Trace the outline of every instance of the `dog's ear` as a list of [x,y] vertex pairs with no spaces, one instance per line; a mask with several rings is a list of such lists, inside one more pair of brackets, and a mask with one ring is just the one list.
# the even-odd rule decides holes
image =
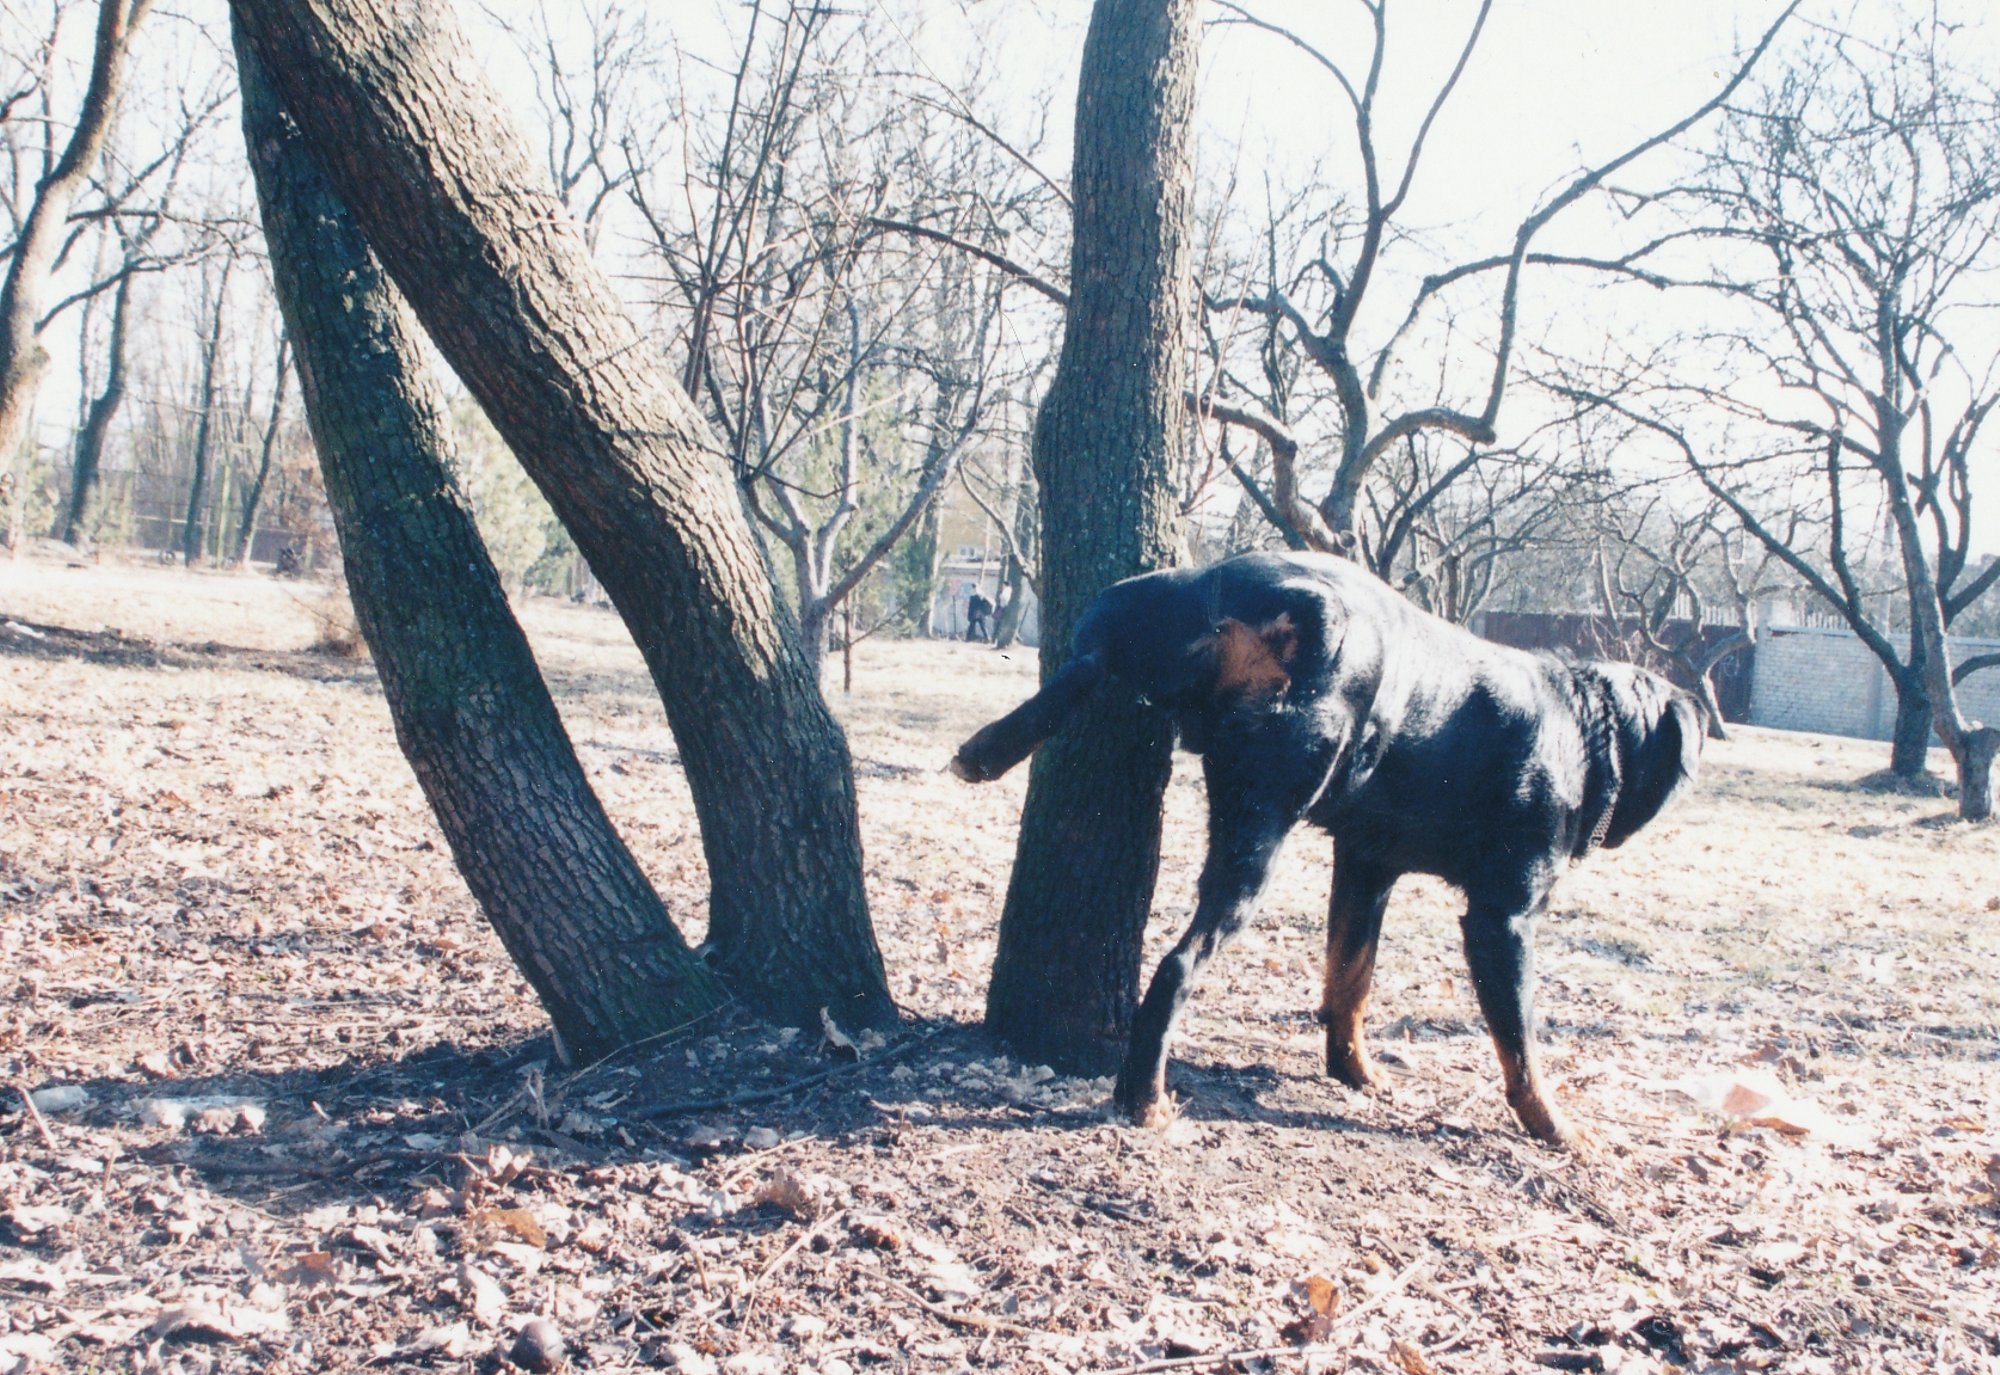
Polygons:
[[1614,848],[1655,818],[1670,802],[1695,781],[1705,733],[1700,714],[1692,697],[1647,673],[1619,693],[1620,733],[1629,743],[1619,795],[1604,840],[1605,848]]
[[1219,622],[1210,640],[1215,662],[1214,694],[1218,698],[1273,698],[1283,693],[1291,683],[1290,670],[1298,655],[1299,636],[1289,613],[1283,613],[1258,628],[1229,617]]

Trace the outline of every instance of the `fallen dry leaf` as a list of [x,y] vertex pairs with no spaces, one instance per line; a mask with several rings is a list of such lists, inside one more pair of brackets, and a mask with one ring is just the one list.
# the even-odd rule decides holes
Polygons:
[[470,1218],[470,1222],[509,1234],[534,1247],[546,1248],[549,1235],[532,1213],[523,1208],[488,1208],[476,1211]]
[[811,1221],[822,1215],[831,1204],[835,1190],[832,1181],[781,1167],[759,1186],[753,1197],[755,1202],[776,1207],[801,1221]]
[[1334,1316],[1340,1304],[1340,1292],[1334,1283],[1323,1276],[1312,1274],[1292,1286],[1294,1293],[1305,1299],[1307,1311],[1281,1326],[1280,1334],[1286,1341],[1300,1345],[1316,1343],[1325,1340],[1332,1330]]
[[475,1321],[484,1327],[496,1326],[505,1312],[507,1304],[507,1294],[500,1282],[468,1261],[461,1263],[456,1272],[460,1301],[471,1313]]
[[1436,1375],[1436,1368],[1417,1347],[1401,1339],[1392,1339],[1389,1349],[1390,1359],[1407,1375]]
[[895,1251],[903,1247],[905,1239],[901,1231],[886,1219],[874,1215],[853,1218],[849,1224],[849,1231],[866,1245],[880,1250]]
[[290,1320],[283,1311],[269,1310],[222,1298],[190,1302],[165,1308],[149,1324],[147,1331],[156,1338],[216,1343],[237,1342],[282,1334],[290,1329]]

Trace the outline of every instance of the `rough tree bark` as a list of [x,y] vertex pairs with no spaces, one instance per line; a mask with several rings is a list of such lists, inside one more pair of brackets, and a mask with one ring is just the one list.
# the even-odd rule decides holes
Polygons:
[[117,105],[131,39],[152,0],[100,0],[90,73],[77,121],[59,159],[37,186],[0,291],[0,465],[11,459],[19,443],[49,357],[40,340],[44,301],[73,200],[87,184],[108,134]]
[[841,1024],[883,1022],[895,1013],[867,915],[850,758],[699,416],[626,312],[548,180],[531,158],[442,0],[232,0],[231,9],[329,180],[438,346],[551,503],[634,634],[661,694],[694,797],[711,876],[710,939],[715,964],[757,1011],[803,1025],[827,1007]]
[[685,1023],[718,1005],[721,990],[684,943],[589,787],[464,500],[448,473],[449,428],[440,388],[422,360],[418,326],[282,113],[254,55],[238,51],[245,136],[261,202],[272,271],[289,334],[297,343],[302,386],[358,620],[376,660],[399,739],[472,891],[573,1054],[595,1057]]
[[1926,686],[1923,659],[1925,651],[1912,642],[1910,663],[1891,669],[1890,680],[1896,695],[1894,720],[1892,730],[1890,770],[1898,779],[1923,780],[1929,776],[1929,754],[1934,714]]
[[[1045,680],[1065,660],[1078,616],[1092,595],[1113,581],[1173,563],[1179,545],[1177,490],[1184,478],[1185,335],[1191,312],[1191,125],[1197,52],[1196,0],[1097,0],[1084,46],[1076,121],[1071,299],[1057,371],[1038,418],[1033,449],[1041,496],[1042,667]],[[1158,869],[1162,796],[1170,771],[1171,725],[1162,715],[1108,691],[1035,757],[987,1003],[987,1024],[1023,1057],[1070,1070],[1103,1073],[1117,1064],[1136,1000],[1142,939]]]

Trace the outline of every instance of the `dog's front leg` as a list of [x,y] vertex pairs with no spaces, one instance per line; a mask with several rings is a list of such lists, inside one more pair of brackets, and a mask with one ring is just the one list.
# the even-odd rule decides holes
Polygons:
[[1137,1012],[1114,1096],[1116,1109],[1136,1123],[1152,1126],[1164,1118],[1166,1050],[1173,1025],[1203,967],[1253,914],[1276,856],[1329,770],[1334,751],[1324,742],[1300,744],[1288,735],[1284,724],[1267,719],[1261,729],[1219,736],[1204,759],[1209,805],[1208,850],[1199,884],[1197,906],[1190,927],[1159,968]]
[[1200,971],[1251,917],[1268,875],[1270,862],[1283,840],[1284,829],[1240,848],[1217,846],[1212,826],[1210,852],[1200,880],[1199,898],[1191,926],[1158,969],[1135,1016],[1131,1036],[1114,1095],[1116,1110],[1138,1125],[1159,1125],[1168,1118],[1164,1081],[1169,1035]]

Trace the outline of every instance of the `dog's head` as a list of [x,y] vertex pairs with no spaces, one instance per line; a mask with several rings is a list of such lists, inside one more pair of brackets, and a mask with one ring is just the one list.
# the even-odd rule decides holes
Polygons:
[[1613,738],[1605,746],[1619,750],[1619,792],[1602,842],[1606,848],[1615,848],[1647,824],[1695,780],[1705,732],[1698,707],[1691,696],[1655,674],[1630,665],[1602,663],[1590,667],[1609,688],[1608,701],[1614,720]]

